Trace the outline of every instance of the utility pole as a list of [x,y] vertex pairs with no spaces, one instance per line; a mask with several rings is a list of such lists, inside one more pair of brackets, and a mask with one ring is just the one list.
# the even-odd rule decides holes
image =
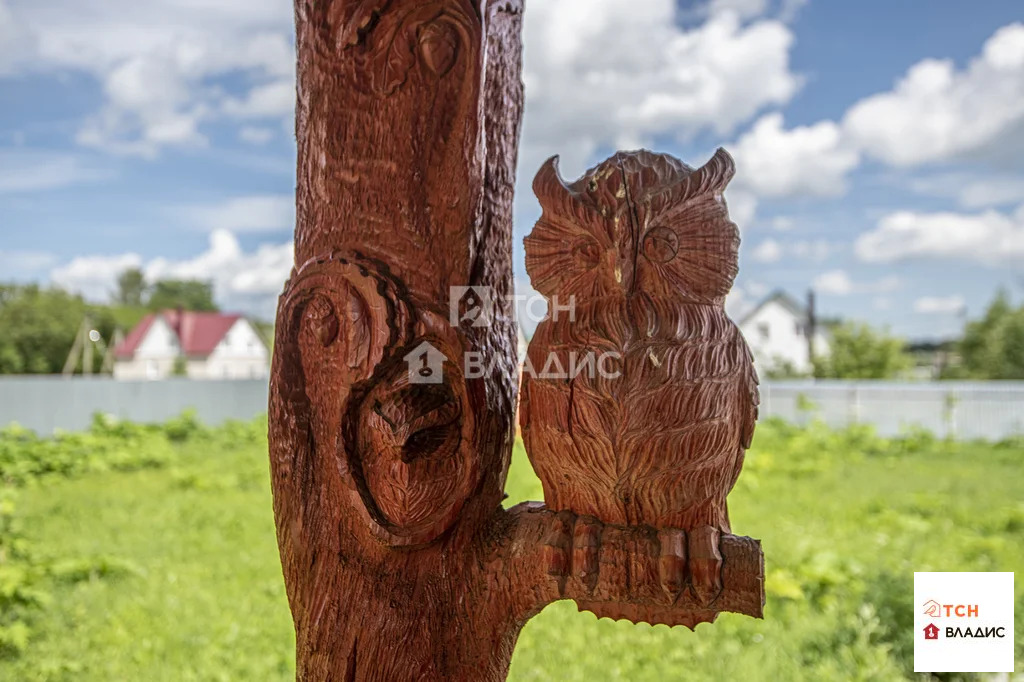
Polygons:
[[807,336],[808,358],[813,373],[815,358],[815,340],[817,329],[816,296],[813,289],[808,289],[807,296],[807,313],[806,330]]

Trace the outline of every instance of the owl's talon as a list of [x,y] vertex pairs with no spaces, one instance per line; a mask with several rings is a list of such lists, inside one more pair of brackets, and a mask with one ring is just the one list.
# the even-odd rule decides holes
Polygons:
[[659,567],[660,580],[662,588],[668,598],[669,602],[674,604],[680,593],[686,588],[686,561],[687,555],[686,544],[687,540],[685,531],[677,529],[662,529],[658,531],[660,548]]
[[563,579],[569,575],[571,563],[570,550],[572,546],[572,532],[575,516],[571,511],[561,511],[556,514],[554,523],[545,541],[544,551],[547,565],[547,572],[550,576]]
[[689,532],[689,560],[690,586],[697,601],[701,606],[708,607],[717,599],[723,588],[721,573],[723,562],[719,549],[720,531],[716,528],[709,526],[702,526]]
[[592,592],[597,583],[599,568],[599,554],[601,542],[602,524],[594,518],[583,517],[578,519],[574,528],[572,565],[575,575],[586,588],[588,592]]

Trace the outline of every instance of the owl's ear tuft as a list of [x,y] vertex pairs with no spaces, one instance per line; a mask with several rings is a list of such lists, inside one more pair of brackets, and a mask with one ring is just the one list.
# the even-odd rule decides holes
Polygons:
[[561,178],[558,170],[559,156],[555,155],[548,159],[542,166],[536,175],[533,182],[533,190],[539,201],[543,207],[555,202],[563,201],[569,197],[570,191]]
[[734,160],[726,150],[720,147],[706,164],[695,171],[691,177],[692,194],[709,192],[722,193],[735,174],[736,169]]

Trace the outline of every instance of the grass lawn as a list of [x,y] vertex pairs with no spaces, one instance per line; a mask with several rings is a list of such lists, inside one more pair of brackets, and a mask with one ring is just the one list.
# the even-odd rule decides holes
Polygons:
[[[885,440],[859,429],[836,433],[816,424],[803,429],[770,422],[762,426],[730,505],[735,531],[762,539],[767,558],[768,601],[763,622],[726,614],[696,631],[598,620],[565,601],[550,606],[524,629],[512,663],[512,680],[892,680],[912,677],[913,570],[1011,571],[1024,566],[1024,441],[999,444],[946,444],[919,433],[902,440]],[[292,680],[293,640],[274,536],[263,425],[258,422],[209,431],[189,425],[136,433],[115,449],[102,444],[121,437],[116,430],[76,442],[77,452],[121,453],[53,471],[49,465],[11,476],[21,449],[46,449],[22,434],[0,436],[0,468],[8,482],[0,525],[0,680]],[[520,447],[509,476],[510,503],[540,498],[540,487]],[[1024,587],[1017,581],[1017,670],[1023,661]],[[143,447],[161,454],[137,463],[131,451]]]

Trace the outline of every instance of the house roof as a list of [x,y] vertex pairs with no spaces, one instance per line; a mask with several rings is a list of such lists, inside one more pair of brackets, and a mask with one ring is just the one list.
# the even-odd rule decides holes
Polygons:
[[784,290],[778,289],[771,293],[760,302],[739,321],[737,325],[742,326],[751,319],[761,310],[770,303],[777,302],[785,308],[796,317],[802,320],[807,320],[807,308]]
[[241,316],[236,314],[171,310],[166,310],[161,312],[148,314],[125,338],[114,350],[115,358],[130,358],[136,351],[150,330],[156,319],[162,318],[177,336],[184,356],[205,356],[211,353]]

